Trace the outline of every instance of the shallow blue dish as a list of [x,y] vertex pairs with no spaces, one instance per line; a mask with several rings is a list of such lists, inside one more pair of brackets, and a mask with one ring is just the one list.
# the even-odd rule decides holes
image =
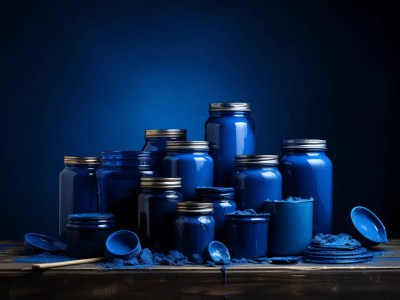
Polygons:
[[138,237],[134,232],[127,230],[120,230],[111,234],[107,239],[105,245],[105,256],[111,260],[115,258],[119,259],[128,260],[137,257],[140,253],[142,249],[141,246],[140,241]]
[[55,239],[48,236],[36,233],[27,233],[25,236],[24,248],[26,252],[35,253],[48,252],[52,253],[56,253],[65,252],[67,249],[67,245]]
[[210,257],[214,262],[219,263],[228,263],[230,260],[230,254],[228,249],[223,243],[216,241],[211,241],[208,247],[208,253]]

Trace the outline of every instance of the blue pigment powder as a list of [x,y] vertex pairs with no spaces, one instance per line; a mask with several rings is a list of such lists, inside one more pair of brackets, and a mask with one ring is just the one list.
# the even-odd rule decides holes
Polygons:
[[70,261],[75,259],[63,254],[53,254],[46,252],[44,252],[39,254],[29,256],[21,257],[14,259],[13,262],[22,263],[50,263],[57,262]]
[[258,214],[255,210],[251,209],[247,209],[245,210],[238,210],[232,213],[229,214],[233,215],[256,215]]

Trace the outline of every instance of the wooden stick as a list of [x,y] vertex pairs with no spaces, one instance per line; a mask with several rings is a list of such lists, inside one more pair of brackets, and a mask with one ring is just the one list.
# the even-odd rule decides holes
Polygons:
[[101,261],[105,259],[104,257],[99,257],[97,258],[80,259],[78,260],[66,261],[60,262],[48,263],[34,264],[32,265],[32,269],[46,269],[58,267],[73,265],[81,264],[92,263]]

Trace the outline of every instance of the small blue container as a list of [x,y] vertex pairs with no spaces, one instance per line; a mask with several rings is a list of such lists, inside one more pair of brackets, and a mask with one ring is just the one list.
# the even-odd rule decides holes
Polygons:
[[232,213],[236,211],[236,204],[234,201],[234,189],[231,187],[196,187],[196,193],[197,197],[196,200],[200,202],[213,203],[213,216],[215,223],[215,239],[218,241],[226,242],[225,223],[225,214]]
[[269,199],[273,200],[282,198],[282,177],[278,169],[278,155],[242,155],[240,156],[236,156],[236,168],[233,174],[233,186],[235,189],[235,201],[239,210],[253,209],[258,212],[263,212],[264,200]]
[[210,144],[210,155],[213,157],[215,165],[214,172],[214,186],[231,186],[231,175],[235,167],[235,156],[239,155],[254,154],[255,150],[255,126],[250,114],[250,103],[211,103],[209,110],[210,115],[205,125],[205,138]]
[[113,214],[107,213],[87,213],[85,214],[72,214],[68,216],[67,233],[68,255],[72,257],[81,258],[100,257],[104,255],[104,248],[106,239],[115,229],[115,219]]
[[312,240],[313,208],[313,199],[296,199],[290,198],[287,200],[283,200],[265,201],[264,211],[271,214],[269,229],[269,242],[268,246],[269,252],[269,256],[295,256],[302,255]]
[[167,252],[168,250],[173,249],[174,225],[176,214],[177,203],[183,201],[182,194],[178,191],[181,187],[181,178],[174,178],[154,177],[152,178],[141,178],[141,192],[138,197],[139,211],[138,220],[139,218],[139,228],[138,233],[143,246],[159,251]]
[[105,255],[109,260],[118,259],[129,260],[138,256],[142,250],[141,244],[139,238],[134,232],[126,230],[120,230],[111,234],[107,239],[105,245],[105,252],[104,250]]
[[269,221],[270,214],[265,213],[261,214],[226,214],[227,246],[232,258],[255,258],[267,256],[268,235]]
[[332,223],[333,219],[332,212],[332,163],[325,153],[326,149],[326,141],[315,139],[295,139],[293,140],[284,140],[282,143],[283,156],[280,161],[280,170],[282,174],[283,192],[283,198],[293,197],[297,197],[305,199],[314,198],[313,215],[313,235],[320,233],[328,234],[332,232]]
[[215,223],[212,215],[213,209],[211,203],[207,203],[189,202],[185,201],[177,204],[177,211],[178,215],[175,222],[174,238],[175,244],[175,248],[186,256],[190,257],[194,254],[199,254],[206,258],[208,246],[212,240],[213,242],[215,235]]
[[41,252],[58,253],[65,252],[67,249],[67,245],[55,239],[48,236],[36,233],[26,233],[24,240],[24,250],[29,253],[43,253]]
[[213,169],[214,167],[213,160],[208,153],[209,147],[208,142],[204,141],[167,141],[167,155],[164,159],[163,168],[164,177],[176,177],[181,178],[182,182],[181,192],[185,201],[194,201],[196,197],[195,188],[198,186],[213,186]]

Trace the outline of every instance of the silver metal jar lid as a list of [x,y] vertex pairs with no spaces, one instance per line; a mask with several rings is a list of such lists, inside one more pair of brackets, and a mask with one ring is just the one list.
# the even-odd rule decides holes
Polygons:
[[210,103],[209,108],[210,111],[251,111],[250,103],[233,102],[231,103]]
[[145,136],[146,138],[153,137],[162,137],[181,138],[186,138],[187,132],[187,130],[185,129],[148,129],[146,130],[145,131]]
[[167,141],[166,149],[169,150],[184,150],[186,149],[191,150],[208,151],[209,149],[209,143],[206,141]]
[[170,178],[164,177],[142,177],[141,180],[141,187],[144,188],[159,188],[164,189],[177,188],[181,188],[181,178],[174,178],[168,177]]
[[99,157],[95,157],[77,156],[64,156],[64,164],[67,165],[72,165],[76,164],[85,165],[100,165],[101,162]]
[[212,213],[213,211],[213,205],[212,203],[204,202],[197,202],[186,201],[182,202],[178,202],[177,205],[177,210],[178,212],[189,213]]
[[278,155],[238,155],[234,158],[236,158],[236,165],[246,165],[253,164],[269,166],[276,166],[279,164]]
[[282,149],[285,150],[326,150],[326,140],[316,139],[290,139],[286,140],[282,140]]

